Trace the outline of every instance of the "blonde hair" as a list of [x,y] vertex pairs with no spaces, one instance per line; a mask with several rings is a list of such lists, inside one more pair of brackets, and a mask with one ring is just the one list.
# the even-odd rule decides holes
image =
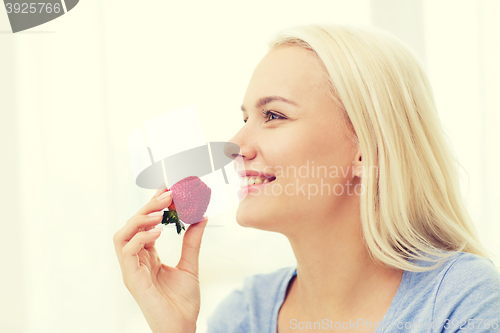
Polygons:
[[[438,117],[432,89],[420,62],[403,42],[385,31],[371,27],[364,28],[348,25],[305,25],[288,28],[275,35],[268,44],[270,51],[276,47],[286,45],[304,48],[316,56],[324,70],[324,74],[331,96],[344,115],[344,126],[350,130],[346,131],[355,144],[359,145],[365,170],[376,171],[363,175],[361,183],[365,190],[360,199],[361,221],[364,238],[371,257],[388,266],[411,271],[424,271],[435,268],[450,256],[460,251],[488,257],[487,252],[480,243],[474,226],[463,202],[459,187],[458,168],[459,164],[452,152]],[[433,266],[414,264],[411,259],[433,263]]]

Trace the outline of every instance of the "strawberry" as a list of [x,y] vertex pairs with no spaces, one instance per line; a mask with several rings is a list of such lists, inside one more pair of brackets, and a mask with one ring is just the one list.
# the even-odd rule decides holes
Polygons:
[[189,176],[172,185],[170,189],[172,192],[172,203],[165,212],[161,223],[166,224],[175,223],[177,229],[177,233],[180,234],[181,229],[185,230],[183,225],[180,221],[186,224],[192,224],[197,223],[203,220],[203,216],[209,204],[211,196],[211,189],[196,176]]

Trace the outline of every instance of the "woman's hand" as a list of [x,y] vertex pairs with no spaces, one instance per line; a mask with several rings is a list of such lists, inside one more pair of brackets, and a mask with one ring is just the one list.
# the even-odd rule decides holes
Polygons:
[[177,333],[186,332],[194,333],[196,329],[196,323],[200,308],[200,291],[198,271],[198,259],[202,236],[207,222],[206,215],[204,221],[190,225],[184,234],[181,258],[175,268],[162,264],[155,248],[155,242],[159,237],[161,233],[152,228],[161,222],[163,216],[147,217],[150,213],[160,211],[171,205],[172,197],[164,189],[160,189],[150,201],[133,216],[127,222],[113,237],[116,252],[121,268],[124,283],[138,304],[153,332],[173,332]]

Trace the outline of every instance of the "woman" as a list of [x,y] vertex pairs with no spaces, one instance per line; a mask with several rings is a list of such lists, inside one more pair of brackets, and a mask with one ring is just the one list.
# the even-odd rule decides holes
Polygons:
[[[209,332],[283,332],[335,330],[353,330],[357,332],[451,332],[467,329],[472,332],[500,332],[500,276],[480,243],[460,196],[456,162],[448,147],[438,118],[431,88],[424,71],[409,49],[394,37],[380,30],[338,25],[311,25],[289,28],[279,33],[269,44],[270,50],[255,69],[242,104],[245,125],[230,141],[240,146],[240,152],[226,152],[237,161],[236,168],[245,176],[250,170],[276,179],[264,186],[259,186],[242,198],[237,211],[237,223],[243,226],[282,233],[290,241],[298,266],[247,278],[242,290],[236,290],[219,305],[208,322]],[[152,228],[161,218],[148,218],[147,214],[168,207],[172,198],[161,190],[113,237],[125,284],[135,298],[154,332],[195,332],[200,303],[198,276],[198,254],[206,221],[190,226],[186,232],[180,262],[175,268],[162,265],[153,245],[160,234],[139,230]]]

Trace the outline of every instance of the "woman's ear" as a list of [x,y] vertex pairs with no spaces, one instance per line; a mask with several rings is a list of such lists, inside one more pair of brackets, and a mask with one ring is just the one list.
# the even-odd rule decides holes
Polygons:
[[354,176],[361,178],[363,175],[364,169],[362,160],[362,156],[360,151],[358,151],[353,161],[353,168],[354,168],[353,172]]

